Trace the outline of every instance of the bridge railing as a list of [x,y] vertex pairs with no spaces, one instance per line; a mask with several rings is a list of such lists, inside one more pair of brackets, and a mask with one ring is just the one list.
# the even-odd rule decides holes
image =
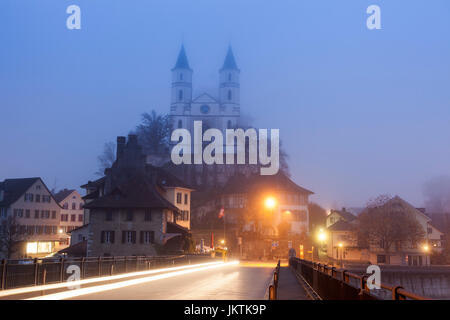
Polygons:
[[[367,285],[367,281],[368,275],[358,275],[344,270],[318,263],[293,257],[289,258],[289,264],[293,271],[302,277],[322,299],[327,300],[378,300],[381,299],[371,292]],[[429,299],[407,291],[400,286],[392,286],[381,283],[380,288],[391,292],[392,300],[427,300]]]
[[280,269],[280,261],[279,259],[276,267],[273,273],[273,277],[269,285],[269,297],[268,295],[269,300],[277,300],[278,286],[279,275]]
[[62,282],[66,281],[71,274],[67,268],[74,265],[79,267],[80,273],[80,280],[88,278],[106,276],[131,272],[142,271],[159,268],[184,265],[192,263],[200,263],[211,259],[210,255],[179,255],[175,256],[132,256],[98,257],[60,258],[26,259],[16,260],[12,260],[2,259],[0,267],[0,290]]

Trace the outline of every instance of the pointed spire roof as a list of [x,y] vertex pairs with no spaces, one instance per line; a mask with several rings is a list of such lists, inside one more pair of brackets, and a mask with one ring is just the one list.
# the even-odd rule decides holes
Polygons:
[[180,51],[174,68],[172,69],[190,69],[186,54],[185,52],[184,45],[182,45]]
[[239,70],[236,63],[232,49],[231,45],[230,45],[227,52],[223,66],[221,70]]

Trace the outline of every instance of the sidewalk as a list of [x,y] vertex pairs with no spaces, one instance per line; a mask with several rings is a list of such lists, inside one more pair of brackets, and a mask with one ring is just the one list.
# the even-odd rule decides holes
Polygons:
[[289,267],[281,267],[279,276],[277,298],[279,300],[309,300],[303,288],[300,284],[295,276]]

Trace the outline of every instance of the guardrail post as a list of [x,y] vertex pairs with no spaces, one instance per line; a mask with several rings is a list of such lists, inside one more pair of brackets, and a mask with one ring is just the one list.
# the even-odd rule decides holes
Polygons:
[[403,288],[402,286],[397,286],[392,289],[392,300],[406,300],[405,296],[402,295],[398,293],[399,288],[400,289],[404,289]]
[[85,278],[85,257],[83,257],[81,258],[80,269],[80,278],[83,279]]
[[7,261],[8,260],[4,259],[2,261],[2,266],[1,283],[1,290],[4,290],[6,287],[5,282],[6,284],[7,267]]
[[[43,271],[42,285],[45,285],[46,283],[46,277],[47,271],[45,267]],[[41,295],[44,295],[45,294],[45,290],[41,290]]]
[[60,282],[64,282],[64,259],[62,256],[60,259]]
[[269,300],[276,300],[276,294],[275,287],[272,285],[270,285],[269,288]]
[[39,267],[38,260],[36,257],[34,260],[34,283],[36,287],[38,284],[38,279]]

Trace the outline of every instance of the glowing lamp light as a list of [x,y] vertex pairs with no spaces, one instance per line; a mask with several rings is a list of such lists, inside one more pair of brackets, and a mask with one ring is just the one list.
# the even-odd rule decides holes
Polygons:
[[225,243],[225,240],[221,240],[220,243],[223,244]]
[[272,209],[276,206],[276,202],[275,198],[271,197],[267,197],[269,198],[266,198],[264,203],[266,207],[266,208],[271,209]]
[[428,245],[424,245],[423,248],[424,251],[427,252],[429,251],[429,246]]
[[342,245],[344,244],[340,243],[337,245],[341,248],[344,246]]
[[59,233],[63,233],[63,230],[61,229],[58,230]]
[[320,229],[318,235],[318,237],[317,235],[319,241],[325,241],[327,237],[327,236],[323,229]]

